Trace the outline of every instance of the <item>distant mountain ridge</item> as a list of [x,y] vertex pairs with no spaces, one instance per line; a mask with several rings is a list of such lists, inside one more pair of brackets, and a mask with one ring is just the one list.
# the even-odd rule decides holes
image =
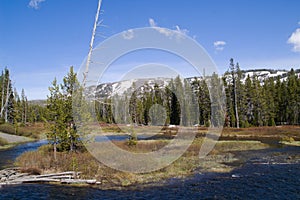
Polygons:
[[[120,94],[124,92],[128,92],[129,93],[133,91],[132,84],[135,83],[139,91],[145,90],[145,91],[153,89],[155,84],[162,88],[168,85],[172,78],[164,78],[160,77],[158,78],[153,78],[145,79],[147,78],[139,79],[127,80],[109,83],[105,83],[94,86],[90,86],[90,89],[88,91],[88,96],[94,98],[101,99],[106,97],[110,97],[116,94]],[[252,79],[255,75],[262,83],[266,79],[272,77],[275,79],[279,76],[281,81],[286,80],[288,75],[289,70],[284,70],[262,69],[250,69],[248,70],[241,70],[242,74],[242,82],[244,82],[248,76]],[[204,77],[190,77],[186,79],[191,83],[197,79],[200,80]],[[230,82],[231,74],[228,72],[221,76],[226,76]],[[300,77],[300,69],[296,69],[298,70],[294,70],[297,76]]]
[[[243,81],[245,81],[248,76],[251,78],[255,76],[261,81],[262,81],[267,78],[272,78],[270,77],[276,78],[279,76],[281,81],[287,80],[286,79],[290,70],[281,70],[263,69],[251,69],[249,70],[242,70],[243,76],[242,82]],[[299,77],[300,73],[300,69],[295,69],[297,70],[294,70],[297,76]]]
[[[131,87],[133,83],[141,86],[140,90],[149,90],[154,88],[155,82],[161,88],[166,86],[170,82],[171,78],[166,78],[158,77],[160,78],[147,79],[145,78],[141,79],[127,80],[115,82],[107,83],[103,83],[96,86],[90,86],[87,91],[87,95],[92,98],[101,98],[110,97],[114,94],[119,94],[125,91],[131,92],[133,90]],[[291,70],[280,69],[282,70],[266,69],[250,69],[248,70],[241,70],[242,74],[242,82],[244,82],[248,76],[252,79],[255,75],[262,82],[264,79],[272,77],[275,79],[279,76],[281,81],[287,80],[288,72]],[[46,100],[32,100],[28,103],[44,106],[46,105]],[[195,81],[195,79],[201,80],[204,77],[190,77],[186,79],[190,82]],[[300,69],[295,69],[295,73],[300,79]],[[228,76],[229,80],[231,75],[226,73],[221,76]]]

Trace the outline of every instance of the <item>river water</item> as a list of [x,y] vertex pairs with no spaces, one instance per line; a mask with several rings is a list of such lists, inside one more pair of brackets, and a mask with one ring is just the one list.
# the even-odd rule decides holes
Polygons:
[[[203,174],[199,172],[195,175],[186,179],[170,179],[162,186],[155,186],[147,187],[139,186],[127,188],[126,190],[104,190],[88,187],[79,187],[43,184],[31,184],[7,186],[0,188],[0,199],[59,199],[300,199],[300,162],[298,161],[288,163],[284,161],[288,158],[299,155],[300,151],[300,147],[286,147],[255,151],[251,151],[240,155],[248,160],[242,166],[229,173],[207,173]],[[34,150],[46,141],[41,142],[31,143],[17,146],[13,149],[4,151],[0,151],[0,168],[12,162],[6,162],[5,159],[12,160],[21,153],[28,150]]]
[[12,166],[15,159],[24,152],[29,151],[33,151],[35,150],[42,145],[47,144],[47,140],[39,140],[41,141],[25,143],[14,147],[7,150],[0,150],[0,169],[4,169],[3,168]]

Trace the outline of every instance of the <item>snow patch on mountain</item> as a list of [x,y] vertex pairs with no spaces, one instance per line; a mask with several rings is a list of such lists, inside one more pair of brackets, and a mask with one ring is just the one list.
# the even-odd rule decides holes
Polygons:
[[[167,86],[170,82],[172,78],[164,78],[161,77],[157,78],[148,78],[127,80],[123,80],[118,82],[108,83],[99,84],[98,86],[92,86],[88,88],[87,96],[94,98],[107,98],[111,97],[115,95],[123,95],[124,92],[129,94],[136,90],[143,93],[154,89],[155,84],[157,84],[159,88],[163,88]],[[257,69],[253,70],[242,70],[242,82],[244,83],[249,75],[250,78],[258,77],[257,78],[262,84],[265,79],[267,79],[272,77],[276,80],[278,76],[282,82],[287,80],[288,72],[287,70],[272,70],[262,69],[260,70]],[[204,77],[189,77],[191,78],[186,78],[190,84],[191,83],[197,80],[202,80]],[[229,82],[231,81],[231,73],[225,73],[226,80]],[[300,69],[295,70],[296,75],[300,78]],[[136,86],[133,89],[133,83]]]

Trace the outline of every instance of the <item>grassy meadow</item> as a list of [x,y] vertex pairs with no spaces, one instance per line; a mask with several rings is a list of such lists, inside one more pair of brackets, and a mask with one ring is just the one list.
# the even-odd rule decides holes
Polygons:
[[[225,128],[214,149],[204,158],[199,159],[199,151],[206,135],[208,129],[202,127],[194,128],[197,132],[195,139],[186,152],[178,159],[170,165],[154,172],[138,174],[118,171],[99,163],[83,146],[72,152],[58,152],[56,161],[53,156],[53,148],[49,145],[41,146],[36,152],[27,152],[17,158],[16,165],[26,170],[40,171],[42,173],[47,173],[67,171],[73,170],[82,172],[82,178],[96,179],[102,183],[100,187],[105,188],[120,187],[141,184],[163,183],[166,179],[176,177],[180,178],[190,176],[199,170],[202,172],[229,172],[238,166],[229,164],[234,162],[238,163],[242,163],[237,156],[241,152],[245,152],[251,150],[259,150],[271,148],[275,143],[284,142],[290,145],[297,144],[300,139],[300,127],[294,126],[284,126],[280,127],[266,127],[238,129]],[[176,128],[172,128],[160,127],[160,133],[144,140],[138,140],[135,145],[129,145],[127,140],[121,141],[112,141],[115,145],[124,150],[139,153],[144,153],[156,151],[167,145],[176,134]],[[113,135],[124,134],[124,127],[120,128],[114,125],[106,125],[102,127],[102,134]],[[159,127],[139,127],[136,132],[140,132],[144,131],[149,134]]]

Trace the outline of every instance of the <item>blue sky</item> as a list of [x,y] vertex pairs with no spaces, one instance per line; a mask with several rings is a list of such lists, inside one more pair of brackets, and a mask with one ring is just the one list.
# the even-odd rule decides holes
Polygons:
[[[227,71],[230,57],[238,61],[242,69],[260,68],[287,69],[291,67],[300,68],[300,1],[284,0],[263,1],[259,0],[190,0],[183,1],[174,0],[103,0],[101,18],[104,26],[98,27],[95,43],[99,44],[106,38],[123,31],[134,28],[147,27],[154,23],[158,26],[173,29],[179,29],[201,44],[216,63],[220,72]],[[11,70],[14,86],[20,91],[23,87],[29,99],[45,99],[52,80],[56,77],[60,80],[68,72],[69,66],[73,65],[77,71],[87,54],[98,0],[0,0],[0,69],[7,67]],[[126,63],[122,64],[131,65],[128,58]]]

